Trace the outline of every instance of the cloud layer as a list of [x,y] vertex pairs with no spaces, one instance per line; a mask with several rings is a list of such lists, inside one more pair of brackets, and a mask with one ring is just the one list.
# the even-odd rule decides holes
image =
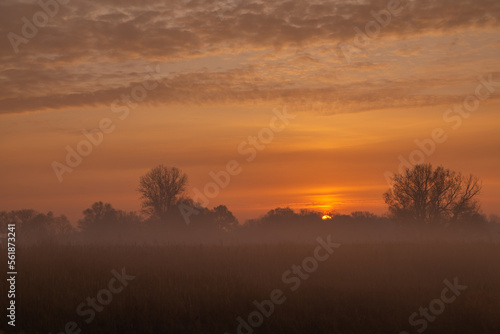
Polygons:
[[[356,46],[357,29],[365,31],[368,23],[375,20],[374,14],[387,9],[388,1],[306,1],[180,0],[163,3],[156,1],[104,1],[72,0],[65,6],[50,0],[44,2],[55,15],[30,38],[23,37],[23,17],[32,22],[40,19],[41,7],[34,2],[7,0],[0,3],[0,35],[4,36],[0,43],[0,114],[93,106],[106,106],[141,83],[148,71],[145,67],[160,64],[163,84],[148,95],[147,102],[155,104],[217,104],[254,101],[286,101],[300,110],[314,110],[331,113],[360,111],[380,108],[419,106],[450,103],[458,99],[459,92],[435,93],[430,90],[472,81],[480,74],[471,64],[482,61],[488,73],[500,71],[495,55],[500,47],[498,39],[494,37],[500,25],[500,2],[493,0],[479,0],[401,1],[400,15],[392,17],[374,38],[351,54],[351,62],[347,63],[340,46]],[[474,40],[485,39],[481,46],[481,56],[473,56]],[[438,61],[449,59],[449,71],[440,73]],[[13,33],[28,43],[13,42]],[[431,55],[428,49],[431,45],[441,53]],[[461,42],[460,56],[452,54]],[[411,73],[411,67],[419,67],[419,75]],[[17,44],[18,52],[14,51],[12,43]],[[401,46],[405,41],[412,45]]]

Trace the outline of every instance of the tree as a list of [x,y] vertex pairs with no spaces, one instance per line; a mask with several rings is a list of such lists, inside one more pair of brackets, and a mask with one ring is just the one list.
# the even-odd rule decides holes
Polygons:
[[107,226],[112,225],[116,225],[118,219],[117,214],[117,210],[114,209],[111,204],[99,201],[92,204],[90,208],[85,209],[83,212],[84,218],[78,221],[78,226],[82,231],[87,232],[94,230],[101,229]]
[[63,240],[75,231],[65,215],[56,216],[51,212],[45,214],[29,209],[25,209],[8,212],[0,212],[0,232],[2,233],[7,230],[7,225],[10,223],[16,223],[16,234],[21,236],[20,240],[30,242],[35,242]]
[[278,207],[267,212],[267,213],[264,217],[264,218],[268,218],[272,220],[274,219],[277,220],[283,220],[292,219],[296,217],[297,215],[293,210],[288,207],[284,208]]
[[104,237],[111,235],[118,236],[118,237],[126,230],[138,226],[140,223],[140,217],[134,212],[127,212],[120,210],[114,209],[111,204],[99,201],[92,204],[91,207],[83,211],[84,218],[78,221],[78,226],[84,234],[94,237],[98,235]]
[[392,187],[384,195],[385,203],[389,206],[389,210],[393,217],[399,220],[422,222],[428,224],[446,224],[464,220],[479,215],[479,205],[476,199],[481,189],[479,179],[471,175],[466,176],[442,167],[433,168],[431,164],[420,164],[399,174],[394,174]]
[[46,214],[39,214],[34,217],[26,227],[31,227],[34,233],[37,231],[37,225],[40,226],[42,232],[49,236],[53,237],[58,236],[64,236],[68,235],[74,231],[73,227],[65,215],[55,216],[52,211]]
[[159,165],[140,178],[140,185],[138,189],[143,200],[142,206],[145,213],[164,221],[172,210],[177,204],[186,189],[188,179],[186,174],[176,167],[169,168],[162,165]]
[[239,225],[238,221],[225,205],[219,205],[213,209],[210,213],[213,221],[219,230],[228,231],[238,226]]

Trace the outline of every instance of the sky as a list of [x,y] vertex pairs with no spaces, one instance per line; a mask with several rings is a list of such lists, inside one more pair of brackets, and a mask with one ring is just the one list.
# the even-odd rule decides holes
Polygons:
[[[484,185],[480,198],[484,214],[500,214],[499,131],[500,83],[500,2],[496,0],[383,1],[325,0],[266,1],[242,0],[174,0],[170,1],[102,0],[0,1],[0,195],[0,211],[28,208],[67,215],[74,223],[96,201],[108,202],[122,211],[141,210],[138,189],[139,177],[158,164],[177,167],[189,175],[188,195],[211,193],[206,206],[226,205],[241,221],[258,216],[278,206],[332,212],[371,211],[380,214],[387,212],[382,195],[389,187],[386,176],[407,164],[427,162],[479,177]],[[212,175],[221,175],[234,160],[240,171],[215,187]]]

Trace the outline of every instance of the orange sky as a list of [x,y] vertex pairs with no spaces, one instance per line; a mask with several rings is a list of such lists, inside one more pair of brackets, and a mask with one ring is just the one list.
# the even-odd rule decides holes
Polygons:
[[[179,167],[188,174],[190,195],[212,181],[209,173],[224,170],[229,161],[238,161],[242,170],[209,202],[210,207],[225,203],[241,220],[255,217],[279,205],[346,213],[362,209],[384,214],[382,194],[388,187],[384,174],[398,170],[400,156],[408,159],[418,147],[414,140],[428,141],[435,129],[441,129],[446,136],[423,161],[477,175],[483,182],[482,207],[485,214],[500,214],[499,148],[500,66],[500,2],[479,0],[472,5],[464,1],[402,1],[400,6],[359,45],[356,32],[375,26],[373,13],[391,13],[385,1],[205,1],[141,2],[140,6],[134,1],[75,1],[61,6],[35,36],[17,42],[23,35],[23,17],[31,18],[42,9],[35,3],[7,1],[0,5],[1,32],[0,61],[0,210],[28,208],[68,215],[74,222],[95,200],[109,202],[121,210],[139,210],[140,204],[136,190],[139,177],[158,164]],[[82,132],[97,129],[101,123],[106,131],[100,143],[69,173],[62,173],[60,182],[53,168],[54,161],[66,165],[66,146],[76,150],[86,138]],[[248,161],[249,136],[269,135],[270,120],[285,109],[292,116],[282,131],[271,133],[273,137],[260,145],[254,160]]]

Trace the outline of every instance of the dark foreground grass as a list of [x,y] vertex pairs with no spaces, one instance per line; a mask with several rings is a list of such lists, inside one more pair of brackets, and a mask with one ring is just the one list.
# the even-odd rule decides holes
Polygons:
[[[362,244],[342,245],[305,280],[296,291],[291,291],[292,284],[283,282],[281,275],[295,264],[300,265],[305,258],[313,255],[316,244],[304,245],[291,244],[271,245],[209,246],[40,246],[18,249],[17,318],[15,331],[2,320],[1,330],[10,333],[63,333],[67,322],[75,321],[83,333],[237,333],[238,317],[246,319],[256,308],[251,302],[269,299],[274,288],[282,290],[286,299],[261,326],[241,333],[399,333],[403,330],[413,334],[423,327],[409,325],[408,317],[441,296],[445,278],[452,282],[455,277],[468,288],[433,321],[429,321],[424,333],[500,333],[500,246],[495,244],[445,243],[425,244]],[[78,305],[107,287],[113,269],[122,270],[135,277],[89,324],[75,311]],[[2,284],[2,310],[6,307],[6,285]]]

